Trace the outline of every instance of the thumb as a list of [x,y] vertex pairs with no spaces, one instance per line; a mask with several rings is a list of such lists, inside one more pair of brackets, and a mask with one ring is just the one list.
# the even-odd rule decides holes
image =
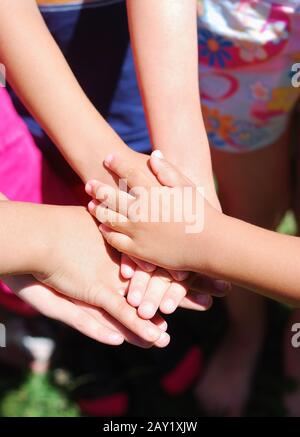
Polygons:
[[154,174],[158,180],[162,185],[170,187],[187,186],[191,186],[194,184],[186,177],[174,166],[170,163],[164,159],[163,154],[159,150],[155,150],[151,155],[150,162],[151,169]]

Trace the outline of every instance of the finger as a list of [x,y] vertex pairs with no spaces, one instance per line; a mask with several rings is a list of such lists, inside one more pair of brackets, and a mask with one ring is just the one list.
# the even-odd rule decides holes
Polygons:
[[106,225],[116,231],[124,233],[129,235],[129,231],[131,222],[127,218],[120,214],[116,212],[109,209],[101,204],[98,204],[96,200],[92,200],[88,205],[88,209],[91,214],[101,223]]
[[149,282],[151,278],[151,274],[137,267],[134,275],[130,282],[128,291],[127,296],[127,300],[129,304],[135,307],[138,307],[141,303],[146,291]]
[[135,257],[131,256],[130,258],[134,261],[137,266],[140,266],[138,267],[146,272],[150,273],[155,271],[157,267],[153,264],[149,263],[145,261],[143,261]]
[[93,180],[88,182],[86,186],[86,190],[92,197],[100,202],[105,206],[114,211],[118,212],[126,217],[127,217],[128,211],[129,208],[136,199],[131,195],[126,192],[95,180]]
[[142,171],[138,168],[134,167],[127,161],[118,156],[112,155],[108,155],[104,161],[105,166],[111,171],[121,178],[125,180],[129,188],[139,187],[143,187],[150,188],[153,184],[152,180]]
[[182,308],[197,311],[204,311],[209,310],[213,303],[213,298],[209,295],[205,294],[195,293],[190,291],[181,301],[179,306]]
[[124,279],[131,279],[134,275],[136,268],[136,264],[134,260],[132,258],[125,254],[121,254],[121,258],[120,269],[121,274]]
[[27,302],[41,313],[46,316],[64,323],[75,329],[85,335],[95,340],[105,344],[114,345],[121,345],[124,341],[124,336],[117,330],[113,329],[105,324],[103,319],[100,318],[97,320],[72,302],[58,293],[48,288],[48,287],[37,284],[26,286],[26,282],[24,282],[21,289],[18,294],[21,298]]
[[156,313],[154,317],[150,320],[163,331],[166,332],[168,327],[168,325],[166,321],[160,314]]
[[169,274],[170,274],[173,279],[180,282],[186,280],[188,278],[189,274],[189,272],[179,271],[171,270],[167,270]]
[[167,273],[167,272],[161,269],[157,269],[150,280],[141,303],[138,309],[139,316],[145,319],[151,319],[156,313],[165,294],[170,286],[171,281],[171,277]]
[[[98,320],[100,320],[107,326],[113,330],[121,333],[127,342],[138,347],[145,348],[149,348],[153,346],[161,347],[165,347],[169,341],[169,336],[164,337],[156,342],[154,343],[148,342],[142,339],[134,334],[103,310],[85,304],[80,303],[86,311]],[[166,332],[168,326],[166,321],[160,316],[158,316],[154,318],[153,317],[152,322],[157,326],[164,332]]]
[[190,186],[194,186],[193,182],[186,177],[174,166],[169,162],[163,159],[161,152],[156,150],[151,155],[150,162],[150,166],[152,171],[155,175],[160,183],[165,186],[171,187]]
[[153,323],[147,320],[143,320],[139,317],[138,317],[136,309],[129,305],[125,299],[116,293],[111,292],[108,290],[99,290],[99,297],[95,292],[96,305],[103,308],[106,311],[113,317],[135,334],[145,341],[154,343],[161,339],[160,337],[165,338],[164,333]]
[[174,312],[177,308],[182,300],[185,296],[187,292],[187,288],[183,284],[175,282],[172,282],[169,287],[164,296],[160,305],[160,309],[162,313],[166,314],[170,314]]
[[107,226],[103,224],[99,225],[99,229],[101,233],[109,245],[110,245],[116,249],[120,252],[128,254],[132,249],[133,251],[133,243],[130,237],[121,233],[114,231]]

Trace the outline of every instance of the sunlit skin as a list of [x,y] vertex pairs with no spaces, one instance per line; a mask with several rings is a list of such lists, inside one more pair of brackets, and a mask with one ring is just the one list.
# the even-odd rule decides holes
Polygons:
[[[244,286],[256,292],[292,305],[300,306],[299,286],[300,280],[300,242],[299,238],[268,231],[227,216],[214,208],[205,200],[204,205],[204,230],[198,234],[186,234],[186,222],[155,223],[149,221],[131,221],[129,215],[121,209],[122,203],[112,205],[116,209],[110,209],[109,194],[113,188],[96,181],[90,181],[87,188],[93,195],[105,201],[105,206],[100,204],[90,209],[97,219],[101,221],[100,230],[105,239],[115,248],[129,254],[168,268],[189,270],[222,278]],[[160,182],[168,187],[194,186],[192,182],[177,169],[154,152],[150,160],[151,169]],[[105,161],[106,165],[120,177],[125,177],[129,188],[138,187],[140,181],[145,187],[145,176],[136,172],[129,172],[130,166],[116,156],[109,155]],[[118,190],[116,196],[132,196]],[[195,188],[195,196],[202,196]],[[163,202],[159,206],[165,208]]]

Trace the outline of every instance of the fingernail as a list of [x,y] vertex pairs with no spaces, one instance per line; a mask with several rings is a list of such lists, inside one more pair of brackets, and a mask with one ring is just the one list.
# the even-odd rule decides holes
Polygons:
[[155,314],[156,310],[155,306],[151,303],[149,302],[145,302],[147,303],[142,303],[139,308],[139,313],[144,317],[149,319],[153,317]]
[[133,291],[135,292],[131,292],[129,296],[130,304],[134,306],[139,306],[141,302],[142,297],[142,293],[141,293],[137,291]]
[[211,304],[211,299],[212,299],[210,295],[201,295],[197,296],[196,300],[198,304],[206,308],[207,307]]
[[166,331],[168,327],[168,325],[166,321],[163,321],[159,326],[159,327],[162,331]]
[[92,185],[88,182],[85,186],[85,190],[87,194],[91,195],[92,193]]
[[175,302],[171,299],[168,299],[163,303],[162,307],[164,312],[167,313],[171,313],[175,311],[176,307],[176,306]]
[[224,293],[228,291],[230,288],[230,284],[226,281],[220,280],[216,280],[215,279],[214,284],[216,288],[216,289]]
[[112,343],[115,344],[120,344],[124,341],[124,337],[120,334],[116,332],[115,333],[111,333],[109,337]]
[[88,205],[88,210],[92,212],[94,212],[96,208],[96,206],[93,200],[89,202]]
[[164,332],[163,332],[159,338],[156,343],[156,346],[161,348],[165,347],[169,344],[170,340],[170,335],[168,333]]
[[134,269],[128,266],[122,266],[122,276],[127,279],[133,278],[132,277],[134,273]]
[[96,184],[100,184],[100,182],[96,180],[93,179],[93,180],[88,181],[85,186],[85,191],[88,193],[86,194],[92,195],[93,187]]
[[154,156],[160,159],[163,159],[164,158],[163,153],[159,150],[154,150],[151,155],[152,156]]
[[104,160],[105,165],[106,165],[108,168],[113,160],[113,155],[111,154],[109,154]]

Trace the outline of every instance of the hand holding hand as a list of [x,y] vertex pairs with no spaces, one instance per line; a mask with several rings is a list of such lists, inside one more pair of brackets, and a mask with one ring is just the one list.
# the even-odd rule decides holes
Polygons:
[[143,341],[145,346],[154,344],[163,348],[169,341],[169,336],[164,332],[165,326],[160,318],[154,322],[143,320],[137,315],[136,310],[129,305],[124,297],[129,283],[121,278],[119,272],[119,256],[116,251],[106,245],[91,215],[83,207],[62,207],[37,205],[28,205],[28,208],[38,208],[40,221],[44,227],[41,231],[44,249],[36,264],[37,268],[35,275],[36,279],[44,284],[49,289],[54,290],[69,299],[83,302],[90,307],[96,307],[118,322],[118,330],[122,324],[125,329],[124,335],[128,335],[128,330]]
[[[127,299],[134,306],[142,305],[138,308],[141,316],[145,316],[143,301],[146,301],[149,310],[154,311],[154,305],[156,309],[161,301],[160,308],[162,312],[169,313],[174,311],[179,303],[181,298],[181,306],[190,307],[190,299],[184,297],[189,287],[191,287],[191,282],[195,281],[195,277],[188,281],[174,284],[173,291],[168,285],[166,294],[166,284],[168,277],[160,268],[158,273],[152,280],[155,285],[151,294],[141,290],[145,290],[145,283],[150,285],[151,291],[151,282],[149,282],[149,274],[137,269],[137,279],[133,278],[132,282],[129,288]],[[129,238],[115,231],[126,232],[126,226],[128,226],[128,220],[123,216],[119,222],[115,213],[116,205],[119,207],[134,200],[124,192],[120,192],[116,193],[113,189],[96,181],[91,181],[87,186],[87,192],[97,199],[89,204],[90,211],[95,217],[108,223],[112,230],[104,230],[104,236],[107,236],[110,240],[113,234],[117,241],[112,243],[117,245],[118,249],[122,250],[123,246],[122,243],[128,242]],[[193,187],[192,182],[183,176],[173,167],[162,161],[160,161],[164,169],[159,169],[155,163],[157,159],[154,154],[150,161],[151,166],[159,181],[170,186],[188,186]],[[120,178],[125,178],[129,186],[139,185],[146,186],[150,190],[152,185],[145,175],[134,169],[127,164],[114,157],[113,161],[108,163],[111,170],[115,171]],[[204,292],[203,284],[205,283],[206,291],[218,296],[223,295],[228,288],[228,284],[223,281],[217,281],[207,278],[204,280],[198,277],[196,283],[202,285],[197,291]],[[147,236],[148,238],[149,250],[154,254],[161,254],[161,251],[170,246],[170,242],[163,235],[162,237],[165,241],[165,248],[160,247],[161,240],[160,236],[153,241],[153,228]],[[175,242],[174,253],[171,254],[167,253],[164,261],[165,265],[170,266],[170,258],[178,253],[178,247],[181,247],[184,252],[184,245],[179,246],[176,238],[178,234],[170,236]],[[193,297],[199,299],[199,307],[193,309],[207,309],[211,303],[211,299],[194,293]],[[127,252],[135,255],[140,256],[144,259],[149,259],[142,249],[138,250],[138,246],[143,244],[140,240],[133,249]],[[162,274],[165,285],[159,287],[159,291],[154,294],[154,290],[157,290],[159,284],[158,279]],[[133,227],[143,225],[151,227],[152,223],[135,223],[132,224]],[[108,201],[116,200],[117,195],[118,201],[111,207]],[[157,263],[162,265],[161,259],[153,258],[153,262],[157,261]],[[171,305],[170,296],[176,296]],[[175,264],[176,268],[182,268],[182,265]],[[99,205],[101,201],[105,201],[103,205]],[[160,246],[156,249],[156,242]],[[158,226],[161,224],[155,223],[154,226]],[[170,267],[174,268],[173,263]]]

